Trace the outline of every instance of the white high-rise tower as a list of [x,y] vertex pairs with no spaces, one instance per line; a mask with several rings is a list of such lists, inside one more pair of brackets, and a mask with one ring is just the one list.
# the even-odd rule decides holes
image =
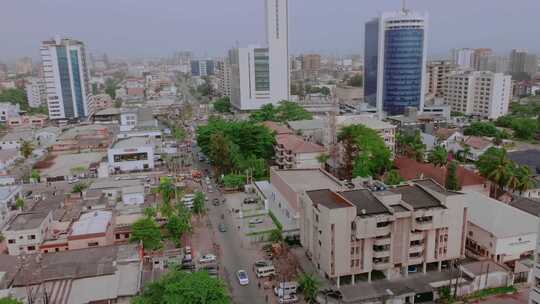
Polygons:
[[277,102],[289,99],[289,63],[288,40],[288,0],[266,0],[266,37],[269,50],[270,74],[270,94],[273,102]]
[[89,110],[88,101],[90,96],[89,81],[89,73],[86,56],[84,43],[76,40],[57,37],[55,39],[44,41],[40,49],[41,53],[43,68],[43,73],[46,84],[47,101],[50,119],[55,120],[67,120],[82,119],[89,115]]
[[228,60],[231,66],[231,104],[239,110],[256,110],[269,103],[276,104],[281,101],[289,99],[289,67],[288,44],[288,0],[265,0],[266,42],[265,46],[253,45],[242,48],[237,48],[230,51]]

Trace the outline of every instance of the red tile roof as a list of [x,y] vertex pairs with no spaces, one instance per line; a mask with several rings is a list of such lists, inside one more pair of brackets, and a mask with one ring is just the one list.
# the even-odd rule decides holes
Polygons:
[[266,121],[262,123],[262,124],[272,131],[276,133],[276,135],[285,134],[293,134],[293,131],[285,126],[281,124],[271,121]]
[[[403,157],[396,158],[394,164],[398,169],[400,174],[404,179],[409,180],[421,178],[431,178],[441,185],[444,185],[446,177],[444,168],[436,167],[431,164],[424,163],[420,163],[414,160]],[[458,165],[456,173],[461,187],[477,185],[482,185],[486,183],[485,178],[463,167]]]
[[293,152],[294,153],[308,153],[325,152],[325,148],[319,145],[307,142],[300,137],[295,135],[287,134],[281,134],[276,136],[276,141],[278,145],[283,145],[284,148]]
[[470,136],[466,138],[465,139],[463,143],[473,148],[478,150],[482,150],[492,145],[491,141],[482,137],[474,136]]
[[443,128],[439,128],[435,131],[435,135],[438,139],[445,140],[447,139],[456,132],[459,130],[455,129]]

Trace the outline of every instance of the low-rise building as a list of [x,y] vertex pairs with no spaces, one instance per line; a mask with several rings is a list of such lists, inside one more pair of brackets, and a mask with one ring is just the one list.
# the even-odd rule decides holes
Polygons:
[[19,117],[20,109],[20,108],[19,104],[14,104],[7,102],[1,102],[0,105],[0,122],[6,122],[11,118]]
[[78,220],[74,222],[71,228],[71,231],[67,239],[68,241],[68,246],[69,250],[79,249],[102,246],[112,245],[114,241],[113,233],[114,227],[113,213],[110,211],[97,210],[82,214]]
[[101,110],[111,108],[113,107],[113,101],[111,97],[107,94],[95,94],[97,95],[92,95],[89,99],[89,110],[91,115]]
[[508,153],[508,157],[518,165],[528,167],[529,171],[533,178],[534,182],[529,189],[525,191],[521,191],[520,194],[522,197],[533,198],[533,199],[540,198],[540,150],[531,149],[531,150],[516,151]]
[[110,172],[114,173],[151,170],[155,168],[154,157],[154,144],[150,139],[142,137],[132,137],[118,140],[108,149],[108,163]]
[[380,120],[370,115],[347,115],[343,116],[336,116],[336,126],[338,134],[341,128],[352,125],[359,124],[363,125],[368,128],[376,131],[383,140],[384,140],[385,144],[392,153],[392,156],[395,152],[395,148],[396,126],[386,122]]
[[302,138],[307,141],[325,146],[330,143],[331,137],[330,133],[330,129],[326,120],[320,119],[314,119],[310,120],[291,121],[287,122],[288,127],[296,134],[303,137]]
[[7,242],[8,251],[10,255],[31,254],[39,252],[39,247],[43,241],[47,236],[49,232],[49,228],[52,222],[52,209],[47,212],[33,212],[21,213],[17,215],[8,223],[7,228],[3,229],[3,234]]
[[15,149],[4,149],[0,150],[0,172],[3,171],[7,170],[10,166],[14,164],[17,159],[21,157],[20,156],[19,150]]
[[283,169],[297,169],[320,168],[322,165],[317,158],[327,150],[322,146],[313,143],[307,142],[297,135],[287,134],[276,135],[276,143],[275,148],[276,154],[275,156],[277,165]]
[[16,207],[16,200],[21,197],[21,191],[22,187],[18,185],[11,185],[7,186],[1,186],[0,189],[0,230],[18,211]]
[[491,259],[500,263],[505,263],[512,267],[514,262],[525,256],[532,256],[536,247],[538,226],[538,217],[507,204],[501,202],[476,192],[472,191],[466,194],[466,198],[469,204],[469,223],[466,234],[467,240],[467,255],[473,257],[481,259]]
[[464,150],[468,148],[467,153],[463,156],[470,161],[477,161],[481,155],[485,153],[488,149],[495,146],[492,141],[486,138],[477,136],[465,136],[460,138],[447,148],[455,154],[457,154],[467,150]]
[[326,277],[335,281],[338,286],[343,279],[352,283],[366,277],[370,282],[373,271],[381,271],[388,278],[409,274],[412,268],[426,272],[428,265],[442,269],[442,264],[463,257],[465,253],[465,233],[467,225],[467,207],[463,194],[448,191],[431,180],[422,180],[414,183],[390,188],[383,191],[373,191],[366,189],[359,189],[340,191],[321,189],[305,191],[300,200],[300,240],[318,271]]

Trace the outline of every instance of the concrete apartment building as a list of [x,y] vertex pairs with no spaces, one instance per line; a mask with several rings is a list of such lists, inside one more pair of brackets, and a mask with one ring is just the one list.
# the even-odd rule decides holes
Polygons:
[[426,91],[428,97],[433,98],[440,98],[444,96],[444,89],[447,76],[456,69],[456,66],[449,61],[440,60],[442,61],[432,61],[428,63],[427,68],[427,87]]
[[467,209],[463,194],[448,191],[431,180],[422,180],[410,184],[394,187],[384,191],[375,192],[365,189],[338,191],[323,188],[302,193],[299,204],[300,218],[300,241],[318,270],[326,277],[336,282],[338,286],[344,283],[352,283],[366,277],[370,282],[373,271],[382,272],[388,279],[401,275],[407,275],[412,265],[419,271],[426,271],[428,266],[441,269],[443,263],[463,257],[465,253],[465,233],[467,225]]
[[215,66],[215,73],[217,77],[218,81],[218,91],[220,92],[221,96],[225,96],[230,97],[231,95],[231,66],[227,57],[226,59],[216,61]]
[[47,212],[35,212],[21,213],[15,216],[9,223],[2,233],[7,241],[7,247],[10,255],[30,254],[39,252],[39,247],[48,234],[52,221],[52,209]]
[[25,79],[25,89],[27,97],[28,105],[33,108],[37,108],[45,103],[47,98],[46,91],[45,81],[41,78],[35,77],[29,77]]
[[[536,247],[536,252],[534,257],[535,265],[533,272],[533,276],[531,289],[529,295],[529,304],[540,304],[540,240],[537,240],[535,245]],[[537,234],[540,235],[540,226],[539,224]]]
[[445,87],[444,97],[446,101],[451,107],[452,111],[456,111],[464,113],[468,115],[477,115],[485,118],[494,119],[507,114],[512,90],[511,76],[487,71],[460,71],[448,75]]
[[531,77],[535,76],[538,70],[538,60],[536,55],[530,53],[524,49],[513,49],[510,55],[510,67],[509,69],[512,74],[524,73]]
[[18,185],[10,185],[8,186],[4,186],[0,187],[0,228],[1,230],[4,226],[18,211],[15,205],[17,198],[21,197],[21,193],[22,187]]
[[113,232],[114,224],[112,211],[98,210],[82,214],[78,220],[74,222],[71,228],[71,231],[67,239],[68,241],[68,246],[69,250],[79,249],[102,246],[111,245],[114,243]]
[[326,152],[326,150],[323,146],[305,141],[302,137],[291,134],[281,134],[276,136],[276,143],[274,148],[276,152],[275,159],[279,168],[284,169],[302,169],[319,168],[323,165],[317,160],[320,155]]
[[321,66],[321,56],[318,54],[305,54],[301,56],[302,60],[302,69],[304,73],[304,77],[310,79],[316,79],[318,78]]

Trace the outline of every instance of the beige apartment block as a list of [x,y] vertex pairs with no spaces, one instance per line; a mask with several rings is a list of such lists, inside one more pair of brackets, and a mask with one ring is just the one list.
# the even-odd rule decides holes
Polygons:
[[324,276],[334,281],[338,286],[345,282],[353,284],[360,279],[370,279],[374,271],[382,272],[388,279],[409,274],[409,266],[416,266],[415,270],[426,272],[427,268],[440,270],[444,262],[464,257],[465,249],[465,234],[467,223],[467,209],[463,194],[448,191],[431,180],[423,180],[408,184],[374,192],[367,189],[358,189],[343,191],[324,189],[305,191],[300,198],[300,240],[315,266]]

